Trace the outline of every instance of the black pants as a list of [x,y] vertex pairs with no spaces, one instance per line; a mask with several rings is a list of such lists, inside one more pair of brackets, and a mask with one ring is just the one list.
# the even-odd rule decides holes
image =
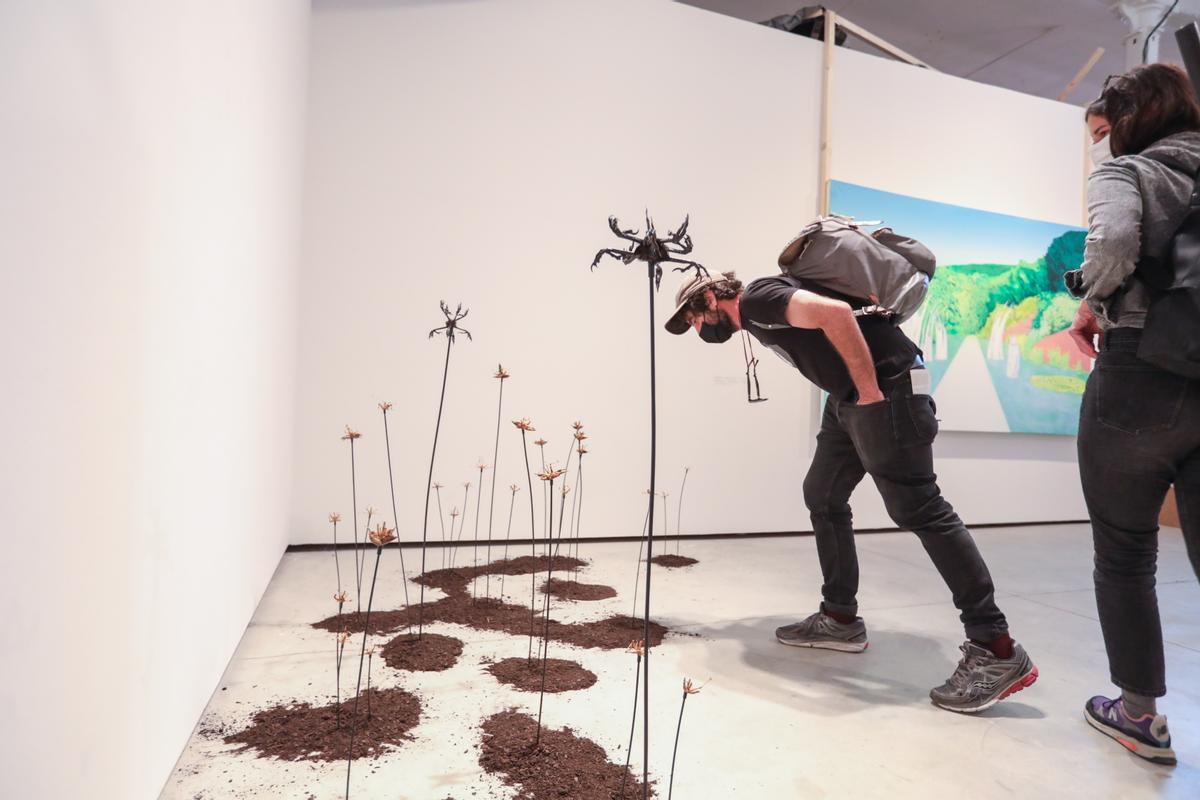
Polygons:
[[1106,334],[1104,348],[1088,381],[1082,404],[1078,445],[1081,480],[1093,528],[1095,594],[1113,682],[1120,688],[1156,698],[1166,693],[1163,645],[1156,591],[1158,517],[1168,488],[1174,483],[1187,551],[1194,569],[1200,576],[1200,383],[1169,373],[1136,358],[1140,330],[1118,328]]
[[988,642],[1008,632],[1005,617],[995,604],[992,579],[972,537],[949,503],[942,496],[933,469],[932,443],[938,430],[932,398],[911,393],[911,384],[907,380],[885,391],[886,400],[862,407],[828,398],[817,440],[816,453],[804,483],[804,497],[811,514],[824,581],[822,589],[824,610],[851,615],[857,614],[858,566],[848,499],[865,474],[871,474],[891,518],[899,526],[916,534],[949,588],[969,639]]

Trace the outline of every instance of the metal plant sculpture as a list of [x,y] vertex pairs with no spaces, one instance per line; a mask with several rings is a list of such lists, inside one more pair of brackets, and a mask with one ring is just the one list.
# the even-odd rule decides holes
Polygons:
[[690,678],[684,680],[682,686],[682,700],[673,750],[668,793],[668,800],[672,797],[673,789],[673,778],[684,709],[686,705],[687,698],[691,695],[699,693],[703,685],[696,686]]
[[[461,302],[455,312],[451,313],[447,304],[441,300],[440,306],[446,320],[444,325],[429,332],[429,339],[440,333],[446,336],[447,344],[442,384],[428,476],[423,521],[422,542],[421,575],[426,573],[426,558],[429,503],[433,480],[433,473],[443,411],[451,348],[455,341],[457,333],[463,333],[470,341],[472,337],[469,331],[458,325],[466,317],[470,310],[463,312]],[[419,608],[418,641],[423,633],[424,601],[425,583],[421,582]]]
[[[550,527],[547,532],[546,556],[547,560],[547,590],[545,596],[542,656],[542,666],[541,687],[539,697],[537,732],[535,740],[535,747],[540,743],[541,723],[544,697],[548,655],[548,629],[551,593],[549,589],[553,581],[553,553],[552,549],[553,531],[553,507],[554,481],[566,473],[566,469],[555,469],[552,464],[548,469],[538,475],[541,480],[548,483],[551,507],[550,512]],[[561,518],[560,520],[560,538],[561,536]]]
[[690,467],[685,467],[684,473],[679,494],[677,517],[677,556],[680,550],[681,524],[683,500],[683,496]]
[[667,234],[665,238],[658,238],[652,219],[646,211],[646,232],[640,236],[633,230],[622,230],[615,215],[609,218],[609,229],[620,238],[628,242],[626,250],[608,248],[598,251],[591,265],[593,271],[605,254],[627,264],[639,261],[646,263],[648,281],[650,373],[650,513],[647,528],[647,554],[645,600],[645,615],[643,621],[643,641],[646,652],[643,662],[643,798],[649,797],[649,694],[651,567],[649,558],[653,553],[653,511],[655,484],[657,427],[656,422],[656,364],[655,341],[655,292],[661,282],[662,263],[680,264],[673,270],[680,272],[694,271],[698,275],[705,276],[709,273],[700,263],[676,257],[691,252],[693,245],[687,230],[689,220],[687,216],[678,230]]
[[[508,518],[504,548],[502,560],[507,562],[508,558],[508,549],[511,532],[513,513],[515,505],[515,496],[520,490],[520,486],[513,484],[509,486],[511,494],[510,501],[510,510]],[[503,604],[505,575],[502,571],[500,577],[499,600]]]
[[[475,523],[474,527],[473,554],[473,567],[476,571],[478,567],[479,520],[480,516],[482,487],[483,483],[483,474],[489,465],[481,462],[476,465],[479,471],[479,483],[477,489],[477,501]],[[471,592],[472,602],[475,602],[477,577],[473,577],[471,584]]]
[[625,651],[637,655],[635,667],[634,701],[629,742],[627,748],[627,755],[618,798],[624,798],[624,791],[631,761],[631,752],[636,725],[639,682],[641,664],[644,653],[643,641],[635,639],[631,641]]
[[638,261],[647,263],[656,289],[661,282],[662,272],[661,263],[675,263],[683,265],[672,269],[678,273],[693,270],[699,275],[708,275],[707,269],[695,262],[674,257],[689,254],[693,248],[692,240],[687,232],[689,221],[688,216],[677,231],[668,233],[665,238],[658,238],[653,221],[647,211],[645,235],[639,236],[637,230],[622,230],[615,216],[609,216],[609,226],[613,233],[630,243],[625,250],[606,248],[598,251],[590,268],[595,269],[602,257],[607,255],[628,264]]
[[[526,432],[536,432],[528,417],[523,419],[511,421],[514,426],[521,431],[530,503],[531,525],[531,554],[536,559],[536,521],[532,489],[532,475],[529,462]],[[531,595],[529,643],[527,660],[532,662],[532,649],[535,627],[536,601],[536,572],[531,570]]]
[[[493,459],[493,470],[491,483],[487,534],[488,542],[485,561],[489,564],[491,563],[491,551],[494,511],[496,479],[496,472],[499,466],[498,457],[502,412],[504,381],[511,376],[509,372],[503,368],[502,364],[498,364],[498,369],[494,376],[500,382],[495,440]],[[491,575],[490,570],[485,580],[485,597],[490,598],[490,579]]]
[[351,731],[347,762],[346,791],[346,798],[349,798],[351,767],[354,754],[354,744],[358,720],[358,705],[362,681],[363,665],[366,654],[369,631],[369,621],[381,555],[385,546],[396,540],[395,530],[382,523],[369,533],[369,540],[376,548],[376,558],[365,619],[360,659],[356,684],[354,704],[352,710]]
[[[387,412],[394,406],[389,402],[380,402],[379,406],[383,415],[383,419],[388,468],[389,484],[393,509],[393,520],[398,520],[390,446],[390,438],[388,426]],[[410,604],[408,592],[406,570],[402,549],[397,548],[399,553],[406,609],[410,609]]]
[[[359,558],[357,516],[356,481],[354,444],[357,439],[361,438],[361,434],[346,425],[344,434],[341,439],[349,442],[352,472],[352,501],[354,545],[356,588],[357,595],[361,595],[361,582],[359,566]],[[355,601],[359,604],[356,610],[361,612],[361,603],[357,596]]]

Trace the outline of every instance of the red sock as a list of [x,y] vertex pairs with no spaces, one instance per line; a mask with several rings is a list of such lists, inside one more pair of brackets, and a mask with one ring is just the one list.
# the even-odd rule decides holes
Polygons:
[[823,613],[837,622],[843,624],[851,624],[855,622],[857,618],[852,615],[848,615],[823,609]]
[[1008,659],[1013,657],[1014,640],[1006,632],[1005,634],[989,642],[971,640],[976,644],[988,650],[999,659]]

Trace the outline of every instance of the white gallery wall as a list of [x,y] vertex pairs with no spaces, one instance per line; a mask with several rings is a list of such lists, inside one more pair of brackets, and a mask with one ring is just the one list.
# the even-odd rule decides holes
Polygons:
[[7,553],[0,566],[5,605],[0,683],[0,796],[15,798],[148,798],[157,796],[217,683],[287,543],[294,380],[302,127],[309,7],[302,0],[152,2],[147,0],[0,4],[0,361],[4,370],[0,486]]
[[[648,290],[645,269],[607,260],[593,273],[588,268],[597,249],[621,244],[606,226],[609,213],[638,228],[648,208],[661,230],[676,227],[689,212],[697,259],[711,268],[766,275],[779,248],[816,209],[816,162],[796,155],[815,151],[819,120],[811,113],[819,82],[819,47],[683,5],[639,0],[497,0],[493,2],[319,3],[314,12],[306,178],[293,542],[329,541],[328,511],[351,515],[350,457],[341,427],[348,423],[364,433],[356,446],[359,511],[371,504],[392,520],[379,401],[395,403],[390,419],[401,537],[418,541],[446,341],[426,335],[443,321],[438,300],[471,308],[463,324],[475,337],[454,345],[435,479],[444,484],[444,513],[463,506],[463,482],[478,482],[477,461],[493,462],[499,362],[514,375],[506,383],[495,518],[500,536],[514,483],[526,484],[519,435],[509,420],[525,415],[548,441],[547,460],[565,461],[573,419],[585,422],[591,450],[584,463],[583,535],[637,534],[643,525],[648,474]],[[799,481],[806,455],[808,389],[773,366],[763,368],[768,404],[746,404],[743,355],[736,340],[720,348],[659,332],[659,472],[673,496],[690,465],[684,526],[691,532],[796,528]],[[671,310],[680,275],[667,273],[656,301],[660,322]],[[529,535],[529,506],[517,505],[513,536]],[[467,539],[475,533],[475,486],[468,496]],[[480,535],[486,533],[491,470],[487,471]],[[441,539],[435,506],[430,538]]]
[[[690,213],[696,258],[711,269],[736,269],[743,278],[774,273],[777,250],[817,209],[821,53],[819,43],[665,1],[318,2],[314,12],[306,179],[293,542],[329,542],[328,511],[351,515],[350,457],[341,426],[351,424],[365,435],[356,445],[359,513],[370,504],[392,519],[379,401],[393,401],[392,441],[401,537],[418,541],[445,344],[425,334],[441,322],[438,299],[471,307],[464,324],[476,337],[454,345],[435,479],[444,484],[443,513],[467,505],[465,538],[474,536],[478,460],[490,464],[496,423],[497,361],[514,373],[505,390],[494,534],[502,537],[512,483],[525,484],[519,437],[507,420],[527,415],[549,441],[547,459],[563,462],[572,419],[587,424],[583,535],[636,535],[642,528],[648,470],[647,287],[643,270],[606,260],[594,274],[587,269],[596,248],[619,245],[604,224],[610,212],[632,227],[649,208],[661,231]],[[1063,222],[1080,223],[1083,173],[1082,132],[1077,109],[839,49],[835,69],[833,177],[948,202]],[[799,484],[810,457],[813,392],[767,352],[759,371],[767,404],[746,404],[741,347],[736,339],[721,347],[658,333],[659,481],[668,489],[672,531],[682,470],[690,465],[682,529],[691,533],[808,530]],[[1082,519],[1071,438],[947,434],[938,441],[940,477],[952,502],[974,523]],[[864,527],[891,526],[869,481],[856,495],[856,520]],[[656,301],[659,318],[670,312],[679,277],[668,273]],[[491,470],[484,476],[480,536],[488,525]],[[528,506],[518,505],[513,536],[529,534]],[[435,505],[429,518],[431,540],[441,538]]]

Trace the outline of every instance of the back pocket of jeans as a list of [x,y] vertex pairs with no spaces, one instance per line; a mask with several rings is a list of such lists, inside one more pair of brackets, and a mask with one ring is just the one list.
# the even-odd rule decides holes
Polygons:
[[1167,430],[1175,424],[1188,388],[1187,378],[1159,370],[1133,369],[1105,369],[1101,367],[1097,371],[1097,417],[1101,423],[1121,431],[1134,434]]

